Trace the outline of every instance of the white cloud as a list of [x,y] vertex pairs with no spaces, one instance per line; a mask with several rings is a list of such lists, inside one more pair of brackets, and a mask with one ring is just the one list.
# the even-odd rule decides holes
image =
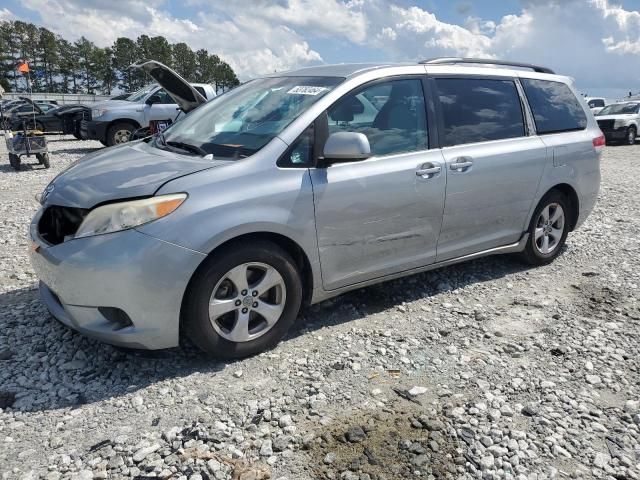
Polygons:
[[[468,17],[462,26],[444,22],[425,9],[396,0],[185,0],[200,13],[191,18],[181,18],[168,12],[166,1],[154,2],[152,7],[144,0],[120,0],[113,2],[98,0],[24,0],[22,5],[39,13],[44,25],[67,37],[83,35],[101,45],[109,45],[117,36],[164,35],[172,42],[185,41],[193,48],[205,48],[222,56],[245,78],[258,74],[292,68],[322,61],[320,46],[347,48],[351,45],[375,49],[391,60],[413,60],[437,56],[480,56],[504,58],[543,64],[575,77],[580,85],[591,88],[639,89],[640,75],[640,12],[626,10],[608,0],[521,0],[522,9],[500,18],[489,19],[472,16],[468,3],[460,3],[458,10]],[[5,8],[0,11],[0,19],[12,14]]]
[[1,10],[0,8],[0,21],[5,21],[14,19],[14,15],[11,11],[6,8],[2,8]]

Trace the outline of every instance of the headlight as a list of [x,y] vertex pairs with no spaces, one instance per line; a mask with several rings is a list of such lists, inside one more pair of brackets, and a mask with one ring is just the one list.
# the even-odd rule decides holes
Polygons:
[[616,119],[614,122],[614,128],[621,128],[627,126],[630,122],[630,120],[622,119]]
[[170,194],[144,199],[104,205],[93,210],[86,216],[75,235],[76,238],[115,232],[131,228],[162,218],[177,209],[187,198],[187,194]]
[[93,109],[91,110],[92,118],[96,118],[100,117],[106,113],[108,111],[105,109]]

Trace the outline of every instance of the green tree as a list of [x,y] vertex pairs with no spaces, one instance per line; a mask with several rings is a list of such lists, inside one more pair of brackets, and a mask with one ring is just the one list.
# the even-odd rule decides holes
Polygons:
[[182,42],[174,45],[173,48],[173,67],[177,73],[188,81],[192,81],[196,74],[196,55],[187,44]]
[[136,72],[129,68],[129,66],[140,59],[138,52],[138,48],[137,43],[130,39],[125,37],[119,37],[115,42],[112,48],[113,54],[113,64],[118,73],[119,80],[118,87],[127,92],[132,92],[139,88],[142,84],[141,76]]

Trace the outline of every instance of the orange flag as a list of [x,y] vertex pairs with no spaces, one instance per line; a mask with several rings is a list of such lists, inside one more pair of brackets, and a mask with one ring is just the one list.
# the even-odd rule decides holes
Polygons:
[[30,72],[29,67],[26,61],[23,62],[18,65],[18,66],[17,70],[22,73],[26,73]]

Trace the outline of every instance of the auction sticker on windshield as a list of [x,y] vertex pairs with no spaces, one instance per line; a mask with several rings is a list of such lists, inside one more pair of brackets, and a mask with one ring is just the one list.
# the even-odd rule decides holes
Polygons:
[[327,87],[311,86],[296,86],[292,88],[286,93],[290,94],[309,95],[315,96],[327,90]]

